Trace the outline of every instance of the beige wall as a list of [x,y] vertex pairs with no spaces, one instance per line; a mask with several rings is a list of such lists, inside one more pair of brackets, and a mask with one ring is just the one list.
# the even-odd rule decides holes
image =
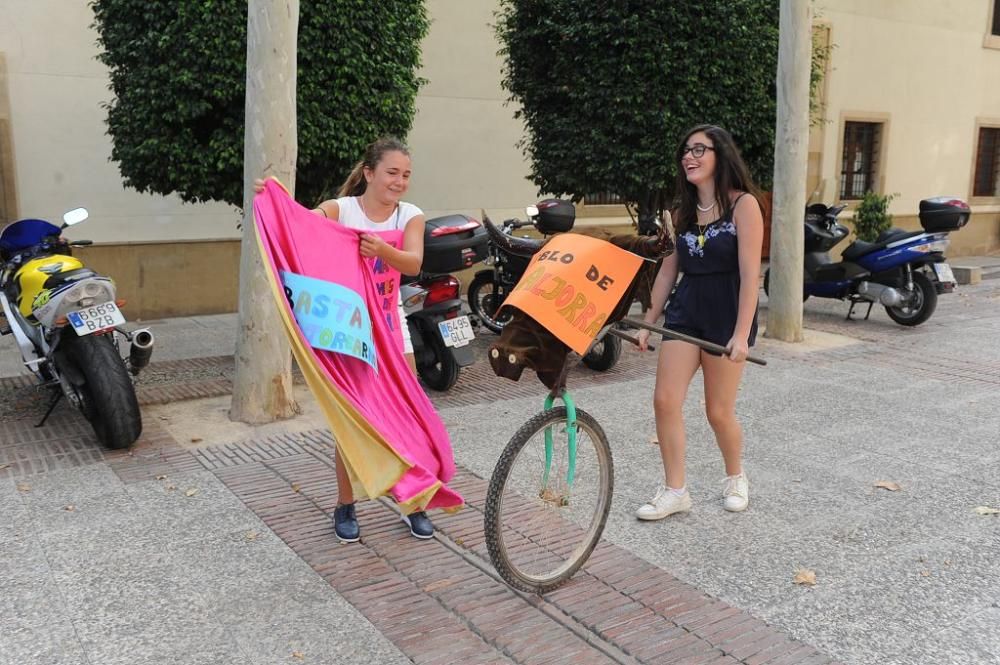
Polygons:
[[224,204],[198,205],[182,204],[178,198],[143,195],[123,188],[117,166],[110,162],[111,145],[104,122],[105,112],[101,105],[111,99],[105,67],[97,61],[96,32],[90,28],[94,15],[85,0],[0,0],[0,51],[5,57],[14,159],[14,179],[19,215],[54,219],[70,208],[86,206],[92,214],[85,227],[74,233],[100,242],[119,241],[144,241],[238,237],[236,211]]
[[113,277],[117,287],[117,296],[127,301],[123,308],[129,320],[136,321],[170,317],[231,312],[237,311],[238,295],[238,275],[240,260],[240,240],[194,240],[169,243],[108,243],[74,250],[74,254],[90,268]]
[[[123,188],[116,165],[109,161],[111,148],[101,105],[110,99],[105,68],[95,60],[97,50],[92,13],[85,0],[0,0],[0,54],[6,66],[6,79],[0,74],[0,135],[6,120],[13,143],[6,147],[12,163],[4,180],[21,216],[59,217],[64,210],[81,205],[88,207],[92,218],[72,235],[110,244],[80,252],[84,258],[116,278],[135,316],[149,317],[231,310],[236,306],[237,211],[223,204],[184,205],[175,197],[145,196]],[[1000,123],[1000,48],[985,48],[986,36],[991,0],[818,0],[819,19],[829,26],[834,48],[825,87],[828,121],[815,131],[810,144],[811,190],[823,183],[818,199],[831,204],[837,195],[844,118],[887,118],[883,191],[901,195],[890,207],[902,226],[913,225],[920,198],[946,194],[970,198],[977,124]],[[525,132],[500,86],[501,64],[493,26],[498,0],[426,0],[432,24],[424,44],[422,76],[429,80],[417,98],[417,115],[409,140],[414,152],[414,178],[409,198],[432,216],[456,211],[477,216],[482,207],[495,220],[517,215],[540,197],[524,176],[530,167],[516,144]],[[972,201],[976,213],[970,225],[952,237],[951,256],[1000,249],[1000,200]],[[628,223],[620,209],[582,211],[580,224]],[[200,284],[199,292],[175,291],[180,276],[185,284]]]
[[[833,48],[826,85],[827,113],[822,139],[821,178],[824,186],[819,201],[832,202],[838,196],[844,120],[885,120],[884,159],[880,168],[882,192],[900,194],[889,209],[896,215],[916,215],[919,199],[940,195],[953,195],[970,201],[979,120],[1000,117],[1000,49],[983,47],[993,0],[963,0],[947,2],[937,0],[817,0],[819,18],[830,25]],[[971,202],[976,212],[1000,212],[1000,199]],[[983,215],[976,218],[976,225],[994,224],[996,216]]]
[[497,2],[493,0],[428,0],[427,5],[432,21],[428,37],[424,40],[421,75],[429,81],[418,96],[416,118],[409,140],[414,156],[414,175],[409,198],[431,216],[457,211],[477,216],[484,207],[494,220],[517,214],[536,200],[536,187],[522,177],[530,166],[515,145],[522,135],[523,124],[512,117],[516,107],[504,105],[505,96],[501,88],[501,62],[496,54],[499,48],[492,26]]
[[[110,99],[106,70],[95,58],[97,49],[92,12],[83,0],[0,0],[0,53],[6,60],[14,159],[13,179],[21,216],[56,218],[66,209],[82,205],[92,212],[84,234],[96,241],[160,241],[237,238],[237,211],[223,204],[189,205],[176,198],[140,194],[123,188],[116,164],[110,162],[111,142],[106,133],[104,104]],[[523,213],[524,207],[538,200],[536,188],[523,177],[529,167],[516,144],[522,134],[522,123],[513,119],[514,106],[504,106],[497,41],[491,26],[497,0],[428,0],[432,26],[424,44],[422,76],[429,80],[418,97],[415,123],[409,139],[414,152],[415,176],[409,198],[432,216],[454,212],[477,215],[484,207],[495,220]]]

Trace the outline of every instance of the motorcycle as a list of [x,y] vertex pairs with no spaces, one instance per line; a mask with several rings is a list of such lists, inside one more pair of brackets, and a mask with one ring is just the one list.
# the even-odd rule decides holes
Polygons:
[[[486,264],[493,266],[477,272],[469,286],[467,296],[471,312],[490,330],[499,335],[510,316],[498,312],[506,299],[523,275],[533,255],[541,248],[545,240],[513,236],[516,230],[529,226],[536,229],[545,236],[571,231],[575,221],[575,208],[571,202],[555,199],[546,199],[526,208],[527,220],[510,219],[503,221],[499,229],[483,214],[484,222],[489,238],[489,257]],[[596,371],[607,371],[616,364],[621,354],[621,339],[612,335],[606,335],[601,341],[597,342],[583,358],[583,364]]]
[[405,277],[401,283],[400,295],[413,347],[415,363],[418,375],[429,388],[438,391],[447,391],[456,383],[461,368],[473,364],[475,358],[469,343],[476,337],[469,315],[463,314],[459,280],[449,273],[467,268],[485,258],[486,244],[485,231],[479,221],[464,215],[448,215],[426,220],[424,240],[424,260],[421,274],[416,277]]
[[[120,309],[125,301],[116,299],[116,287],[111,279],[85,267],[81,261],[73,257],[71,248],[90,245],[90,240],[68,241],[61,236],[62,230],[88,219],[87,210],[80,208],[65,213],[61,227],[41,219],[24,219],[11,223],[0,232],[0,308],[5,319],[0,334],[13,334],[27,369],[33,373],[41,386],[53,388],[53,400],[38,427],[44,424],[62,397],[82,412],[93,428],[99,443],[110,449],[126,449],[139,438],[142,428],[141,416],[132,377],[149,363],[154,343],[153,334],[147,329],[129,331],[124,328],[126,321]],[[130,343],[128,361],[122,359],[116,334]]]
[[[832,262],[828,252],[849,235],[849,229],[836,219],[846,206],[827,207],[824,203],[807,206],[805,220],[805,267],[803,299],[813,296],[848,300],[851,304],[846,319],[851,320],[856,304],[867,303],[866,321],[875,303],[882,305],[891,319],[900,325],[915,326],[925,322],[935,311],[938,295],[952,292],[957,284],[944,254],[949,242],[948,234],[963,227],[969,221],[970,209],[965,201],[952,197],[937,197],[923,200],[919,203],[919,219],[923,231],[908,231],[892,228],[882,232],[874,242],[855,240],[842,252],[842,261]],[[769,269],[764,276],[764,292],[769,294]]]
[[453,275],[421,275],[419,279],[402,283],[400,293],[413,347],[415,363],[418,375],[429,388],[438,391],[447,391],[457,382],[460,368],[471,365],[475,359],[469,345],[475,336],[469,317],[461,313],[460,283]]

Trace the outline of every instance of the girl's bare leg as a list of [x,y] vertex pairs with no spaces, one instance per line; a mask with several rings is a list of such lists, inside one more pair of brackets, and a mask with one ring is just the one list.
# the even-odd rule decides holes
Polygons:
[[735,406],[738,389],[746,362],[735,363],[725,358],[702,352],[701,365],[703,369],[706,416],[715,434],[718,445],[723,456],[727,476],[735,476],[743,472],[742,459],[743,437],[741,426],[736,417]]
[[348,474],[345,465],[342,460],[338,447],[335,452],[335,466],[338,490],[338,505],[349,504],[354,502],[353,492]]
[[672,340],[661,343],[654,392],[654,410],[657,434],[664,468],[667,487],[679,489],[685,486],[685,459],[686,443],[683,414],[683,407],[689,384],[701,361],[699,348],[685,342]]

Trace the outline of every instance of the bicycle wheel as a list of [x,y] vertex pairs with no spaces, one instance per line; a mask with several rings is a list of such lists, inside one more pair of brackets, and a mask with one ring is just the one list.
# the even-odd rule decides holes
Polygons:
[[610,448],[605,433],[594,418],[582,410],[576,409],[575,457],[570,451],[570,431],[566,407],[557,407],[538,414],[521,427],[504,449],[491,477],[486,498],[484,528],[487,546],[493,564],[504,580],[517,589],[540,594],[553,590],[568,580],[584,563],[600,539],[610,508],[613,489],[613,468]]

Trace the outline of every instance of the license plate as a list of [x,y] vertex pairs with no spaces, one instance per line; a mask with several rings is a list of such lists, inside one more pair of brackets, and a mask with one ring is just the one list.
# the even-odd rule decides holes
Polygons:
[[440,332],[446,346],[455,347],[461,347],[466,345],[474,339],[475,335],[468,317],[463,315],[455,318],[442,321],[438,324]]
[[937,263],[933,265],[934,269],[940,282],[947,283],[955,283],[956,281],[951,268],[947,263]]
[[113,302],[108,302],[68,313],[66,317],[78,335],[83,336],[110,329],[125,323],[125,319],[117,305]]

